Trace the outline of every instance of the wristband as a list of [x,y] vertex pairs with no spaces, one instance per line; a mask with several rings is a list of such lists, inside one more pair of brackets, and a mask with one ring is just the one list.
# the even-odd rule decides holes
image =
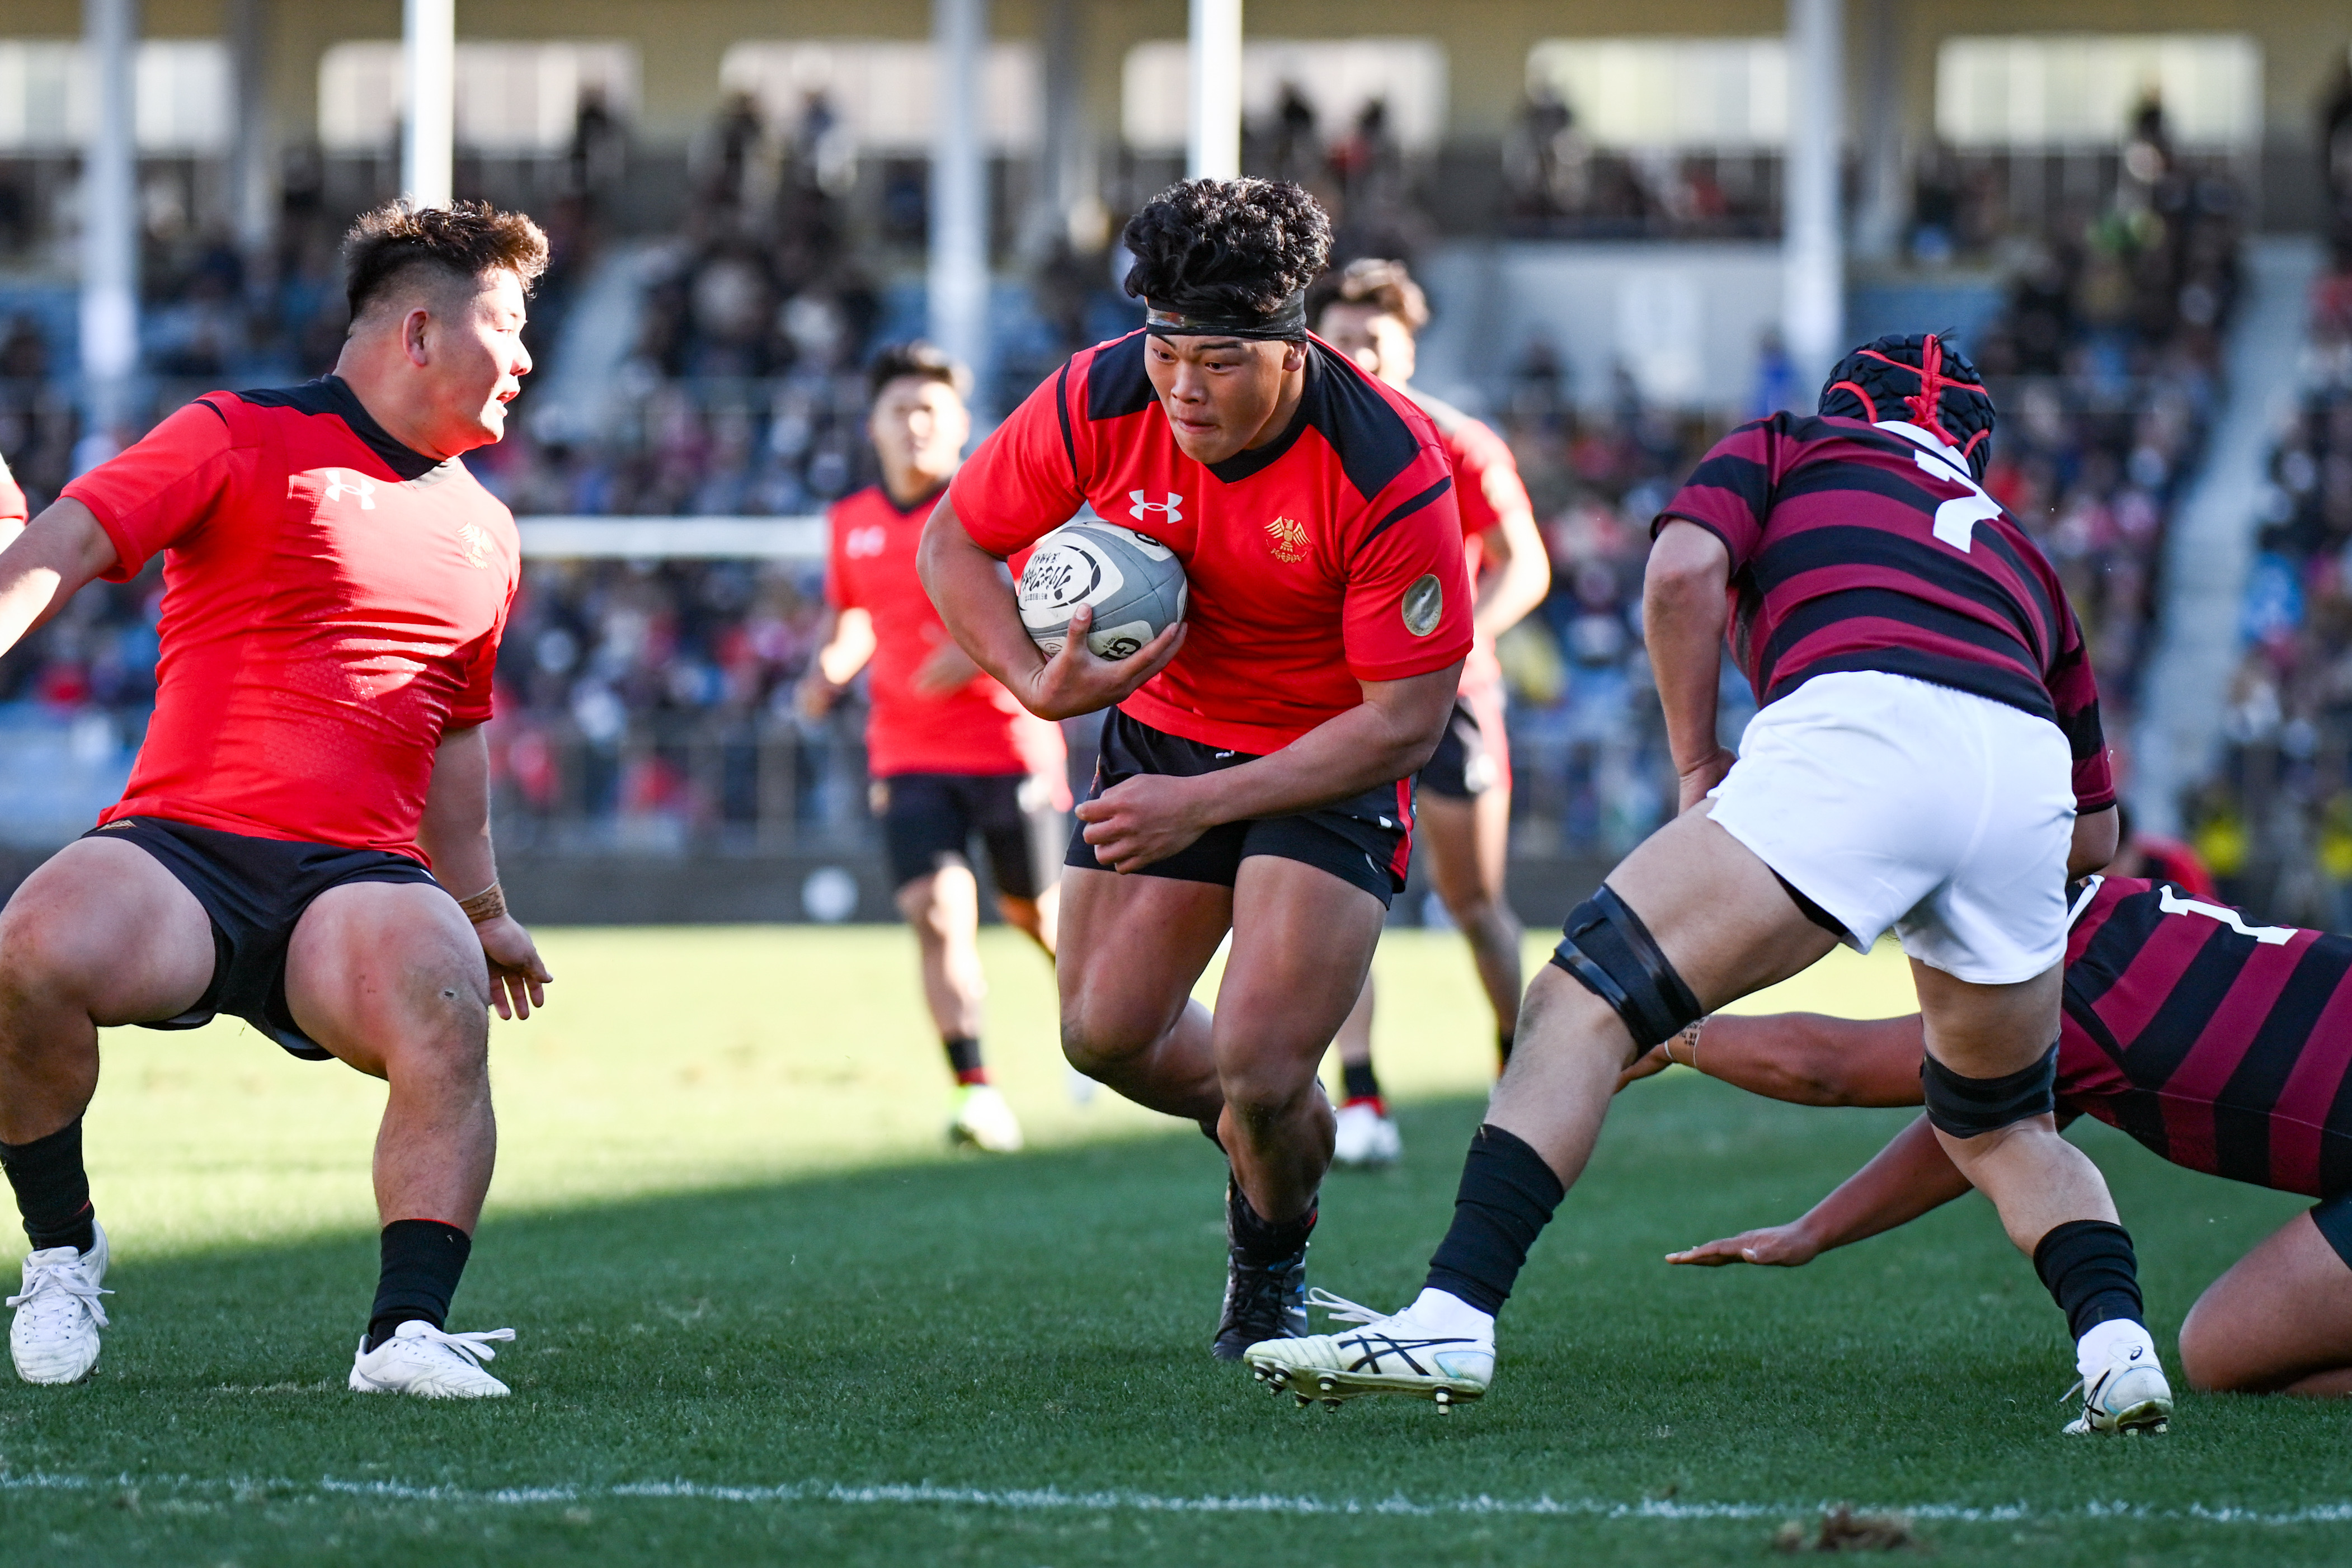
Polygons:
[[495,880],[488,888],[468,898],[460,901],[460,907],[470,922],[478,925],[503,915],[507,913],[507,905],[500,884]]

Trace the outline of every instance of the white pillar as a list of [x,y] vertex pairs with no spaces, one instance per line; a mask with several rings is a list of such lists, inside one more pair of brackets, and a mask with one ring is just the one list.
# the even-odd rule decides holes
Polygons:
[[402,191],[416,207],[448,206],[454,196],[455,0],[404,0],[404,65],[406,93],[402,144]]
[[138,361],[138,243],[134,99],[134,61],[139,19],[136,0],[84,0],[85,47],[95,79],[97,113],[85,160],[82,287],[79,304],[80,360],[93,433],[104,440],[129,413],[130,380]]
[[975,375],[976,402],[985,403],[989,284],[988,168],[982,109],[989,22],[987,0],[933,0],[937,117],[931,161],[928,298],[930,338],[943,350],[970,366]]
[[277,158],[267,79],[269,0],[229,0],[228,27],[233,75],[234,132],[229,164],[229,216],[239,247],[251,266],[262,262],[274,240],[278,204]]
[[1909,210],[1907,133],[1903,50],[1904,19],[1907,0],[1865,0],[1867,78],[1858,146],[1863,165],[1860,208],[1854,226],[1854,249],[1858,258],[1883,263],[1892,261],[1898,253]]
[[1084,252],[1098,247],[1106,218],[1099,198],[1096,148],[1086,100],[1087,79],[1081,0],[1045,0],[1040,24],[1044,74],[1043,137],[1035,199],[1024,223],[1024,248],[1032,261],[1042,261],[1066,245]]
[[1843,270],[1839,211],[1843,99],[1845,89],[1843,61],[1843,0],[1788,0],[1789,130],[1784,183],[1784,271],[1783,338],[1801,388],[1821,380],[1843,350]]
[[1242,0],[1191,0],[1189,46],[1188,178],[1231,179],[1241,173]]

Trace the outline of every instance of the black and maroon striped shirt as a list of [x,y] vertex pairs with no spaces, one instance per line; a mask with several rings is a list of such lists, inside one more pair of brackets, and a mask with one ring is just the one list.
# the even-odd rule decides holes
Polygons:
[[2279,1190],[2328,1197],[2352,1187],[2352,937],[2298,928],[2256,926],[2229,906],[2189,896],[2171,883],[2095,877],[2076,885],[2067,951],[2057,1091],[2062,1113],[2084,1113],[2115,1126],[2176,1165]]
[[2018,525],[1977,485],[1957,455],[1923,432],[1914,438],[1889,425],[1783,413],[1738,427],[1710,450],[1657,520],[1685,519],[1715,532],[1730,552],[1733,647],[1761,706],[1780,698],[1820,674],[1881,671],[1977,694],[2053,722],[2070,740],[2078,809],[2099,810],[2116,800],[2092,671],[2079,624],[2051,564]]

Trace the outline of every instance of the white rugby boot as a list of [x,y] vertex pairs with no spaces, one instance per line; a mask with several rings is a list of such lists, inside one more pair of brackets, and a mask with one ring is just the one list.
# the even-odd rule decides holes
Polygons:
[[402,1322],[391,1336],[371,1352],[362,1334],[347,1386],[352,1391],[405,1394],[426,1398],[506,1397],[510,1388],[480,1364],[496,1357],[489,1342],[510,1342],[517,1336],[511,1328],[453,1334],[436,1328],[421,1319]]
[[1012,1108],[994,1086],[982,1082],[961,1086],[958,1091],[948,1134],[950,1145],[969,1146],[991,1153],[1015,1153],[1024,1147],[1021,1126]]
[[100,1356],[100,1330],[110,1322],[99,1298],[110,1292],[100,1286],[109,1263],[109,1247],[103,1228],[93,1220],[94,1243],[87,1251],[66,1246],[29,1252],[23,1264],[22,1292],[6,1298],[6,1305],[16,1310],[9,1336],[12,1358],[19,1376],[28,1384],[68,1385],[86,1376]]
[[2084,1400],[2083,1412],[2063,1429],[2068,1435],[2101,1434],[2153,1435],[2168,1432],[2173,1401],[2168,1381],[2152,1351],[2135,1346],[2111,1359],[2096,1375],[2083,1378],[2061,1398],[2063,1402],[2080,1391]]
[[1376,1101],[1358,1100],[1342,1106],[1336,1116],[1333,1164],[1357,1169],[1380,1168],[1395,1164],[1401,1156],[1401,1137],[1397,1125]]
[[1331,1408],[1351,1397],[1386,1394],[1430,1399],[1443,1410],[1481,1398],[1491,1383],[1495,1364],[1493,1318],[1443,1292],[1425,1290],[1406,1311],[1386,1317],[1318,1288],[1309,1291],[1309,1305],[1324,1310],[1334,1322],[1364,1325],[1349,1333],[1265,1341],[1249,1347],[1244,1357],[1259,1381],[1276,1393],[1290,1392],[1301,1406],[1319,1400]]

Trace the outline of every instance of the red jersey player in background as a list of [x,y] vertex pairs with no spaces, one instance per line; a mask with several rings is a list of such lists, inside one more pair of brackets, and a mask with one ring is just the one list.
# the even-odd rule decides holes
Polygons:
[[869,369],[869,433],[882,468],[882,483],[843,498],[830,509],[825,640],[799,691],[804,712],[823,715],[861,668],[868,672],[867,762],[899,911],[918,936],[924,995],[958,1085],[950,1138],[996,1153],[1020,1149],[1019,1120],[986,1075],[981,1043],[985,983],[977,946],[978,888],[969,856],[976,835],[989,860],[1001,914],[1052,957],[1063,815],[1069,801],[1060,730],[1030,714],[969,658],[948,633],[920,583],[915,559],[925,519],[955,472],[970,433],[969,371],[927,342],[885,348]]
[[[1512,784],[1502,674],[1495,641],[1540,604],[1551,586],[1549,559],[1511,450],[1495,432],[1460,409],[1410,386],[1416,368],[1415,336],[1430,319],[1424,295],[1400,261],[1363,258],[1344,268],[1318,318],[1319,335],[1363,369],[1412,400],[1434,422],[1452,464],[1473,601],[1475,640],[1444,737],[1418,778],[1419,836],[1436,892],[1467,943],[1496,1020],[1498,1057],[1507,1065],[1513,1047],[1522,984],[1521,927],[1504,894]],[[1370,980],[1339,1039],[1345,1089],[1335,1135],[1335,1164],[1375,1167],[1401,1155],[1401,1137],[1386,1109],[1370,1056],[1374,984]]]
[[157,703],[123,800],[26,881],[0,915],[0,1155],[32,1243],[10,1335],[14,1364],[26,1382],[71,1383],[97,1362],[107,1249],[81,1157],[82,1116],[99,1078],[98,1026],[192,1028],[223,1013],[241,1018],[298,1058],[340,1061],[389,1082],[373,1175],[383,1228],[378,1291],[349,1377],[351,1388],[440,1397],[506,1395],[481,1364],[512,1331],[450,1335],[444,1327],[491,1175],[496,1135],[487,1067],[488,1012],[526,1017],[550,977],[527,932],[505,911],[489,841],[488,721],[496,654],[520,576],[519,538],[510,515],[464,467],[461,454],[495,441],[530,360],[520,340],[527,290],[546,266],[546,238],[528,218],[469,203],[449,210],[381,209],[361,218],[345,243],[352,324],[333,375],[289,390],[209,394],[184,407],[119,456],[79,477],[0,557],[0,651],[11,646],[91,580],[127,580],[159,551],[165,559]]
[[[1924,1102],[1938,1145],[1988,1197],[2067,1318],[2084,1404],[2069,1432],[2163,1431],[2172,1400],[2145,1316],[2131,1245],[2097,1167],[2057,1134],[2053,1094],[2069,876],[2100,869],[2116,850],[2115,791],[2084,639],[2053,566],[1979,483],[1995,424],[1991,400],[1967,360],[1933,335],[1879,338],[1838,362],[1812,417],[1783,413],[1740,427],[1714,446],[1657,519],[1644,580],[1643,630],[1680,781],[1680,814],[1636,849],[1569,918],[1553,960],[1530,985],[1517,1049],[1466,1158],[1452,1225],[1413,1302],[1391,1317],[1341,1302],[1334,1316],[1361,1330],[1254,1345],[1246,1359],[1277,1390],[1417,1396],[1444,1405],[1484,1396],[1496,1370],[1496,1320],[1537,1238],[1589,1159],[1622,1069],[1711,1010],[1811,966],[1841,939],[1864,951],[1892,928],[1910,958],[1924,1016]],[[1727,632],[1759,703],[1735,758],[1717,731],[1717,703]]]
[[[1190,182],[1162,192],[1127,225],[1128,292],[1147,301],[1143,329],[1078,353],[982,445],[932,515],[922,547],[924,581],[959,642],[1041,717],[1060,718],[1118,704],[1104,726],[1101,765],[1067,859],[1059,968],[1064,1049],[1075,1066],[1144,1105],[1199,1122],[1229,1156],[1227,1291],[1213,1354],[1233,1360],[1254,1340],[1305,1329],[1305,1253],[1332,1145],[1333,1113],[1317,1079],[1320,1059],[1360,993],[1390,900],[1402,885],[1410,850],[1413,775],[1438,743],[1473,637],[1450,466],[1425,414],[1307,333],[1303,293],[1328,255],[1328,217],[1296,185],[1247,179]],[[1062,653],[1048,659],[1024,631],[1002,563],[1085,505],[1162,542],[1182,560],[1190,581],[1189,617],[1123,662],[1091,655],[1083,609]],[[1227,932],[1233,942],[1213,1014],[1190,993]]]
[[[2171,1164],[2322,1200],[2265,1239],[2202,1293],[2180,1331],[2181,1367],[2193,1386],[2213,1391],[2352,1395],[2352,1107],[2351,936],[2250,925],[2240,913],[2174,883],[2096,876],[2074,886],[2055,1092],[2062,1119],[2088,1114],[2125,1132]],[[1769,1098],[1812,1105],[1918,1105],[1924,1046],[1918,1015],[1864,1022],[1791,1014],[1709,1019],[1654,1050],[1626,1071],[1627,1082],[1677,1062]],[[1801,1219],[1671,1254],[1675,1264],[1792,1266],[1914,1219],[1970,1189],[1922,1117]]]

